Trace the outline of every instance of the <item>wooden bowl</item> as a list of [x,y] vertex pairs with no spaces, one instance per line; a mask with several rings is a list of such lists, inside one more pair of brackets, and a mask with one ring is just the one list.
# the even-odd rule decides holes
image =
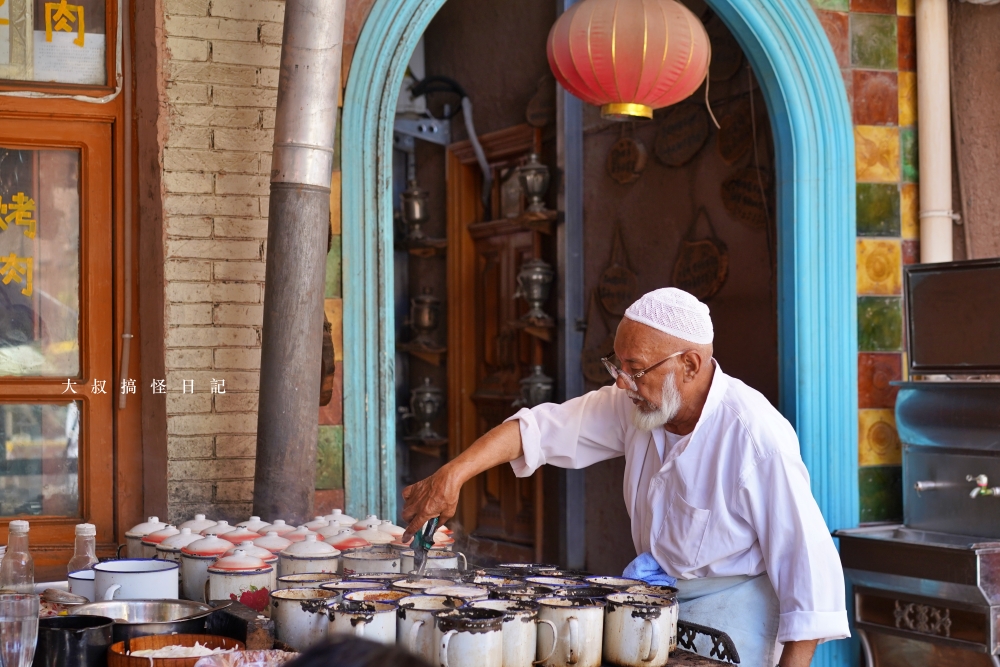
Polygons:
[[[194,646],[196,642],[211,648],[245,650],[244,644],[236,640],[220,636],[191,634],[177,634],[175,635],[154,635],[135,638],[131,640],[130,650],[134,651],[160,648],[177,645],[184,646]],[[125,654],[125,642],[117,642],[110,647],[108,655],[108,667],[172,667],[193,667],[199,659],[198,657],[184,658],[157,658],[133,657]]]

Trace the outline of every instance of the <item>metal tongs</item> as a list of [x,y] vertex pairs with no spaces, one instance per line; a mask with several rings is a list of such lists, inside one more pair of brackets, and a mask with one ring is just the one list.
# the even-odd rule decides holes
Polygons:
[[412,546],[414,553],[414,563],[417,567],[417,575],[422,577],[425,571],[427,564],[427,556],[428,550],[432,548],[434,544],[434,535],[438,526],[439,521],[439,517],[434,517],[426,522],[422,530],[414,536]]

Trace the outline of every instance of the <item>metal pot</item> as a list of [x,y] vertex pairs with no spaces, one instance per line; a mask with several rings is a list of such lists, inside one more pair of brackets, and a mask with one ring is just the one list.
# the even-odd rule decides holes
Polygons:
[[213,608],[206,604],[182,600],[111,600],[80,605],[71,611],[71,616],[96,616],[114,619],[113,641],[117,642],[136,637],[151,635],[186,634],[204,634],[207,617],[212,613]]
[[39,619],[37,646],[32,664],[33,667],[104,667],[107,663],[107,652],[113,641],[113,619],[99,616],[57,616]]

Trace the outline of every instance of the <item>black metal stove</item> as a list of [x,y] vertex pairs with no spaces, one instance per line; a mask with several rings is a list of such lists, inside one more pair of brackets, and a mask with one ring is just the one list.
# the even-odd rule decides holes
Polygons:
[[837,531],[842,561],[853,590],[855,623],[870,667],[949,667],[1000,666],[1000,381],[1000,272],[1000,261],[992,260],[907,267],[905,279],[911,375],[924,377],[923,381],[900,383],[895,416],[902,445],[905,523]]

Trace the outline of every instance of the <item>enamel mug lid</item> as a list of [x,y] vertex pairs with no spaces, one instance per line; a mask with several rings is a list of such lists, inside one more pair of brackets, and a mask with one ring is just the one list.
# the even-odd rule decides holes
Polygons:
[[405,533],[405,529],[386,520],[381,523],[378,527],[378,530],[387,533],[395,539],[400,538]]
[[327,521],[332,524],[339,524],[348,527],[352,527],[358,520],[345,514],[339,509],[334,509],[331,513],[323,517]]
[[263,528],[269,525],[268,523],[264,521],[258,516],[251,516],[249,520],[238,523],[237,527],[245,528],[254,532],[259,532]]
[[178,534],[167,537],[157,545],[157,549],[176,551],[181,549],[196,541],[203,539],[202,536],[185,527],[180,530]]
[[280,556],[288,556],[300,559],[327,559],[335,557],[339,555],[340,551],[334,547],[322,541],[318,541],[318,536],[314,534],[309,534],[304,540],[293,543],[280,552]]
[[206,515],[202,514],[196,514],[192,520],[185,521],[178,526],[179,529],[189,528],[192,533],[199,533],[205,529],[214,526],[217,522],[206,518]]
[[234,529],[234,527],[230,526],[228,522],[224,520],[220,520],[211,526],[208,526],[200,531],[202,535],[206,535],[210,533],[217,535],[220,535]]
[[318,535],[304,526],[300,526],[291,531],[283,534],[282,537],[292,542],[299,542],[305,540],[308,535]]
[[221,556],[233,546],[232,543],[214,535],[209,535],[191,543],[182,548],[182,553],[199,557]]
[[273,531],[268,531],[264,536],[253,540],[253,545],[266,549],[275,555],[290,545],[292,542],[282,537],[277,533]]
[[316,516],[313,520],[301,525],[310,530],[315,531],[320,528],[328,526],[329,522],[325,518],[321,516]]
[[150,516],[146,522],[134,526],[126,533],[126,537],[139,538],[143,537],[152,533],[166,528],[168,524],[162,522],[155,516]]
[[355,523],[353,526],[354,529],[359,531],[367,529],[377,529],[381,522],[376,515],[373,514],[368,516],[364,519]]
[[275,532],[281,535],[292,532],[296,527],[288,525],[283,519],[278,519],[268,525],[260,528],[257,531],[263,531],[265,534],[269,532]]
[[221,557],[212,565],[208,569],[209,572],[229,573],[236,572],[257,572],[270,571],[272,568],[259,558],[249,555],[243,549],[236,549],[233,555]]
[[387,532],[381,531],[376,528],[368,528],[355,531],[356,536],[361,538],[374,545],[388,544],[394,541],[394,537]]
[[362,537],[359,537],[356,532],[349,528],[347,528],[326,539],[325,542],[342,551],[349,549],[372,546],[369,542]]
[[258,533],[242,527],[237,527],[232,530],[216,534],[221,538],[234,544],[238,544],[245,541],[251,541],[260,537]]
[[169,525],[162,529],[149,534],[142,538],[142,543],[148,546],[154,546],[160,543],[165,539],[172,536],[180,534],[180,530],[171,525]]
[[236,550],[243,550],[248,556],[252,556],[260,559],[267,563],[274,562],[278,559],[273,553],[266,549],[255,545],[249,540],[237,545],[225,552],[224,556],[228,556],[235,555]]

